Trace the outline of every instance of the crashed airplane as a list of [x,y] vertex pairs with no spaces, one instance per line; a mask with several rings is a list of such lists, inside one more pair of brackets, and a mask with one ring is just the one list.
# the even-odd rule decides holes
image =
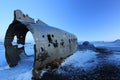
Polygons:
[[[77,49],[77,40],[76,36],[70,33],[60,29],[53,27],[50,26],[43,22],[39,20],[35,22],[34,19],[31,18],[27,15],[23,14],[21,10],[15,10],[14,13],[14,19],[12,23],[9,26],[6,32],[4,43],[5,49],[6,60],[10,67],[13,67],[17,65],[20,60],[20,54],[24,52],[24,46],[20,47],[18,47],[19,44],[24,45],[25,45],[25,40],[27,32],[30,31],[32,34],[35,42],[34,47],[34,62],[33,69],[32,74],[33,72],[33,77],[36,79],[40,79],[41,71],[42,70],[45,68],[51,67],[51,69],[53,69],[58,68],[60,64],[61,64],[63,60],[74,53]],[[12,43],[14,39],[15,35],[17,38],[17,45],[13,45]]]

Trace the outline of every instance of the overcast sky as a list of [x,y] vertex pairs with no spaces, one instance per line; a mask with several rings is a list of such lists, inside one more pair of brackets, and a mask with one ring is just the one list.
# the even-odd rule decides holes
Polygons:
[[25,13],[34,18],[35,18],[35,20],[39,19],[43,21],[49,25],[52,26],[65,30],[74,34],[77,36],[79,41],[109,41],[114,40],[119,38],[120,40],[120,0],[18,0],[2,0],[0,4],[0,37],[3,41],[5,33],[9,25],[13,20],[13,11],[17,9],[20,9]]

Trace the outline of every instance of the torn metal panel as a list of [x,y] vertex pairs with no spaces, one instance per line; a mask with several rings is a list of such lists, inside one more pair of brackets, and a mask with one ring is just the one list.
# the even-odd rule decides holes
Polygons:
[[5,45],[5,51],[7,61],[10,67],[16,66],[20,59],[19,54],[24,51],[24,46],[20,48],[19,49],[18,45],[13,45],[12,43],[15,35],[16,37],[17,35],[17,43],[20,44],[24,45],[25,43],[25,38],[28,31],[30,31],[32,34],[35,42],[34,46],[35,56],[34,60],[33,75],[35,78],[39,78],[42,69],[47,67],[53,65],[58,67],[62,61],[62,60],[75,52],[77,48],[77,40],[76,36],[63,30],[56,28],[50,26],[43,22],[39,20],[35,23],[34,19],[31,18],[27,15],[23,14],[20,10],[16,10],[15,12],[14,10],[14,19],[12,23],[9,26],[6,33],[4,45]]

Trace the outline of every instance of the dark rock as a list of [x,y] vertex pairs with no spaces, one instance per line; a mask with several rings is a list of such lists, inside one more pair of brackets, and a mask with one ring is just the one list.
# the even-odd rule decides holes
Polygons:
[[108,49],[101,47],[97,47],[96,50],[96,52],[103,53],[112,53],[112,51]]
[[78,45],[78,49],[81,50],[91,50],[95,51],[96,49],[94,45],[87,41],[86,41],[81,44],[83,45]]
[[98,65],[93,69],[89,71],[85,71],[84,69],[80,68],[75,68],[71,66],[66,66],[59,68],[63,71],[65,72],[62,73],[57,73],[56,71],[51,73],[46,73],[42,76],[41,80],[119,80],[120,78],[120,69],[116,66],[112,64],[106,63],[104,64],[100,64]]

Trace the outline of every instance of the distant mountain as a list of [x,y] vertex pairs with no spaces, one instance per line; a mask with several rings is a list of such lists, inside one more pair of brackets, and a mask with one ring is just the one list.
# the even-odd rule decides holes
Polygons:
[[118,39],[113,42],[117,43],[120,43],[120,39]]

